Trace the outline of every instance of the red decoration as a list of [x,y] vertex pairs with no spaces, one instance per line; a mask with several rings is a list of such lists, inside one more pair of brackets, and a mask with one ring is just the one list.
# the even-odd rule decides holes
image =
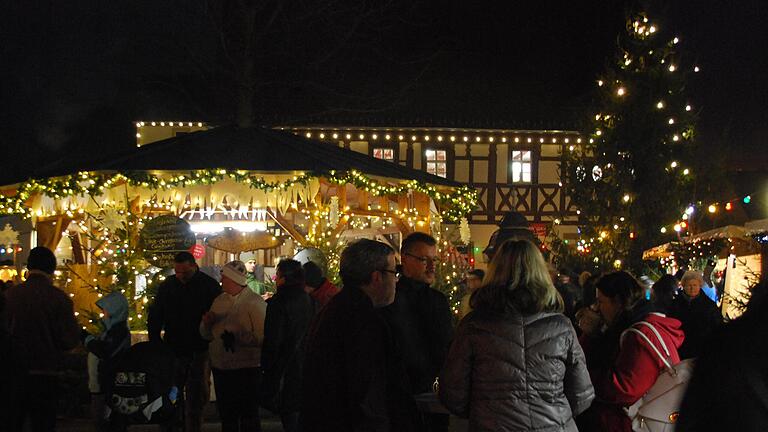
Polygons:
[[202,245],[196,244],[191,247],[190,247],[189,251],[193,256],[195,259],[199,259],[203,257],[205,254],[205,247]]

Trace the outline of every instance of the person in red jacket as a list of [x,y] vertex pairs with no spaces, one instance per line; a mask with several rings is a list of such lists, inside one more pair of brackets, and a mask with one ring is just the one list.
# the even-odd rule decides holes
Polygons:
[[318,265],[311,261],[309,261],[303,264],[303,268],[305,273],[305,291],[317,302],[318,310],[325,306],[330,300],[334,296],[339,293],[340,289],[337,287],[323,275],[323,271]]
[[642,321],[649,323],[657,330],[670,352],[670,360],[673,365],[681,361],[677,351],[685,338],[680,322],[657,311],[654,305],[645,299],[645,290],[632,275],[623,271],[606,274],[597,283],[597,310],[588,309],[578,317],[579,326],[583,332],[580,338],[596,393],[595,403],[577,420],[580,431],[605,431],[628,432],[632,430],[631,421],[624,409],[639,400],[652,386],[665,367],[661,360],[640,336],[632,332],[622,333],[631,326],[641,330],[652,342],[657,340],[651,329],[644,325],[636,324]]

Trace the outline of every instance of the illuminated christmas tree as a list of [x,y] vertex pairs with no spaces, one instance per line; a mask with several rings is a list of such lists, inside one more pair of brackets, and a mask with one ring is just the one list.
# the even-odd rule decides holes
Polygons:
[[641,269],[643,250],[670,240],[675,231],[685,231],[685,221],[672,227],[692,198],[692,156],[694,147],[696,112],[685,92],[688,75],[699,70],[680,49],[680,38],[666,30],[643,13],[634,13],[628,18],[625,32],[618,37],[618,53],[597,81],[597,93],[581,139],[571,144],[563,156],[561,168],[564,186],[578,214],[580,239],[576,245],[580,254],[596,266],[601,268],[618,267]]

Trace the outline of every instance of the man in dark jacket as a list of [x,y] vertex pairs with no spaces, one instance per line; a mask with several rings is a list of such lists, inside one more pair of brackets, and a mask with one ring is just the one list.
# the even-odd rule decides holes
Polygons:
[[303,430],[321,431],[404,431],[415,430],[416,410],[408,391],[390,329],[377,310],[394,302],[396,281],[395,252],[385,243],[364,239],[351,244],[342,252],[340,266],[344,289],[332,299],[313,322],[307,337],[301,419]]
[[298,430],[301,390],[303,357],[301,348],[304,337],[315,312],[315,305],[305,291],[305,278],[301,263],[291,259],[285,259],[279,262],[276,269],[276,293],[267,302],[261,360],[261,366],[263,370],[263,379],[261,401],[262,406],[280,415],[284,432],[294,432]]
[[24,422],[29,418],[33,431],[53,431],[55,427],[58,392],[58,380],[63,354],[79,344],[80,327],[74,316],[73,303],[69,296],[52,284],[52,276],[56,267],[56,258],[50,250],[44,247],[36,247],[30,251],[28,261],[29,277],[25,282],[6,291],[6,325],[16,350],[20,351],[13,357],[18,361],[23,361],[28,367],[28,374],[17,381],[18,387],[14,389],[3,388],[2,392],[13,396],[11,406],[4,406],[0,408],[10,414],[11,419],[1,418],[2,425],[10,430],[23,430]]
[[765,431],[768,424],[768,346],[765,342],[765,336],[768,332],[768,280],[752,288],[747,310],[743,316],[715,330],[710,341],[702,350],[697,360],[693,375],[680,408],[680,416],[674,430],[681,432],[696,431],[731,431],[750,432]]
[[[445,295],[429,286],[435,282],[435,267],[437,259],[436,239],[427,234],[416,232],[406,237],[401,247],[402,275],[397,284],[396,296],[393,304],[385,308],[384,312],[403,357],[412,395],[433,392],[433,384],[437,378],[443,365],[452,337],[453,328],[451,312]],[[448,414],[425,414],[423,430],[430,431],[446,431],[448,427]]]
[[148,332],[150,341],[160,341],[161,330],[165,331],[163,341],[169,345],[176,355],[181,366],[177,380],[178,388],[185,388],[185,420],[187,432],[200,432],[202,410],[209,397],[210,366],[208,356],[208,341],[202,338],[199,332],[199,327],[202,317],[210,308],[213,301],[222,291],[218,282],[200,271],[193,256],[188,252],[179,252],[174,259],[175,276],[167,278],[159,287],[153,303],[149,309],[148,322]]
[[701,351],[707,339],[719,326],[722,322],[721,315],[715,303],[701,291],[704,282],[701,272],[687,271],[683,276],[681,282],[683,289],[673,302],[669,315],[681,322],[685,338],[679,350],[680,358],[684,359],[697,357]]

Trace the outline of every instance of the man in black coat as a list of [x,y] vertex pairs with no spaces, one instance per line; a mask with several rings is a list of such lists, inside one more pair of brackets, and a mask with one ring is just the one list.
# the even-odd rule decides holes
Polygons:
[[26,281],[5,292],[6,307],[5,318],[6,340],[0,358],[6,361],[4,374],[12,373],[0,387],[0,430],[23,430],[25,421],[30,421],[32,431],[55,431],[57,405],[59,393],[59,379],[65,353],[79,344],[80,327],[75,318],[72,301],[66,293],[53,285],[53,275],[57,264],[55,255],[48,248],[38,246],[31,250],[28,259],[29,276]]
[[768,280],[752,288],[747,310],[743,316],[715,330],[714,334],[697,359],[693,374],[680,408],[680,415],[674,430],[681,432],[696,431],[731,431],[750,432],[765,431],[768,424],[768,346],[765,342],[765,336],[768,332]]
[[263,381],[261,389],[261,405],[280,415],[284,432],[293,432],[298,430],[302,377],[303,352],[301,348],[307,330],[316,310],[315,304],[305,291],[305,276],[301,263],[291,259],[284,259],[279,262],[276,269],[276,293],[268,300],[264,328],[264,340],[262,345],[261,366],[263,370]]
[[687,271],[683,276],[681,282],[683,290],[673,301],[669,315],[681,321],[683,330],[685,334],[685,339],[679,350],[680,358],[684,359],[697,357],[706,343],[707,339],[722,322],[721,314],[716,304],[703,293],[701,289],[704,283],[701,273],[694,271]]
[[396,269],[394,250],[385,243],[364,239],[349,245],[341,254],[340,271],[345,288],[332,299],[313,322],[307,337],[301,419],[303,430],[321,432],[342,431],[405,431],[416,430],[416,410],[403,375],[402,367],[389,327],[379,312],[381,308],[392,303],[395,297]]
[[[416,232],[408,236],[403,242],[401,248],[402,274],[397,284],[395,300],[393,304],[385,308],[384,313],[403,356],[412,395],[433,392],[433,385],[440,373],[452,338],[453,328],[451,312],[447,299],[444,294],[430,287],[435,281],[435,267],[437,260],[437,249],[436,240],[428,234]],[[448,431],[448,414],[424,414],[423,419],[423,431]]]
[[176,381],[180,389],[185,388],[185,420],[187,432],[199,432],[202,424],[202,409],[209,399],[210,377],[210,365],[208,355],[208,341],[201,337],[199,328],[202,317],[210,308],[214,300],[221,292],[221,287],[217,281],[200,271],[193,256],[188,252],[180,252],[175,256],[174,263],[175,276],[166,278],[159,287],[153,303],[148,310],[148,333],[150,341],[161,341],[161,330],[166,331],[162,340],[168,344],[177,356],[180,366],[179,375]]

